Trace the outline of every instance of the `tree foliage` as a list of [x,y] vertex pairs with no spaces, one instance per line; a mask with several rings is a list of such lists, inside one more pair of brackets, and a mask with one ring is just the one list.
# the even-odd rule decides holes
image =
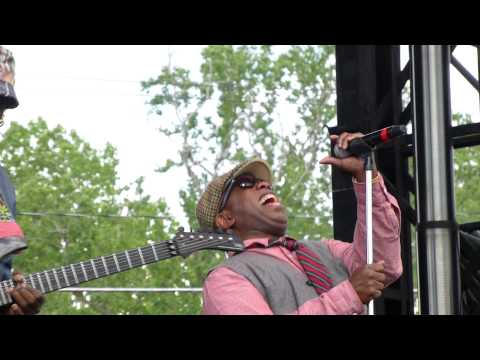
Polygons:
[[[169,159],[157,171],[167,174],[174,167],[182,167],[188,176],[179,194],[182,206],[191,228],[198,228],[195,212],[196,203],[207,184],[212,178],[228,170],[240,161],[253,157],[260,157],[271,164],[275,179],[274,191],[282,200],[289,214],[289,234],[299,238],[319,238],[332,236],[329,168],[319,166],[319,153],[328,151],[327,132],[324,126],[335,118],[334,46],[206,46],[202,52],[202,63],[197,73],[192,69],[186,69],[170,65],[163,68],[160,75],[142,83],[144,91],[149,97],[148,105],[159,117],[159,131],[163,134],[174,138],[181,144],[176,158]],[[199,253],[189,263],[197,272],[193,281],[194,286],[202,286],[200,279],[207,274],[207,270],[222,261],[218,254]]]
[[[164,67],[159,76],[143,82],[143,90],[150,95],[149,105],[159,116],[159,129],[163,134],[176,137],[182,145],[176,159],[169,159],[158,171],[167,173],[172,167],[183,167],[188,175],[188,181],[180,193],[183,208],[188,217],[191,227],[197,227],[195,216],[195,205],[205,186],[214,176],[219,175],[240,161],[255,156],[261,157],[271,164],[275,179],[275,192],[280,196],[289,213],[289,233],[299,238],[308,237],[317,238],[331,236],[329,182],[329,169],[318,164],[319,154],[328,150],[327,133],[324,126],[335,118],[334,87],[334,46],[291,46],[286,48],[271,46],[208,46],[202,50],[203,61],[198,76],[188,69],[171,66]],[[282,111],[291,113],[287,121],[281,122],[278,115]],[[173,119],[164,115],[169,108],[176,115]]]
[[[49,129],[44,120],[40,119],[25,126],[13,123],[0,143],[0,154],[3,166],[8,170],[17,190],[18,221],[25,232],[30,248],[15,258],[14,268],[26,274],[49,269],[128,249],[146,245],[150,241],[166,240],[171,237],[178,224],[169,214],[168,208],[163,200],[153,200],[142,192],[143,177],[127,187],[119,187],[116,167],[118,163],[114,147],[108,144],[101,152],[94,149],[74,132],[68,133],[61,127]],[[143,314],[196,313],[200,310],[200,295],[125,293],[57,293],[48,294],[42,314]],[[184,260],[177,258],[89,282],[86,286],[109,287],[182,287],[195,275]],[[51,215],[68,213],[89,214],[88,218]],[[42,216],[21,215],[23,213],[42,213]],[[155,218],[145,218],[144,214]],[[105,215],[118,215],[112,218]]]

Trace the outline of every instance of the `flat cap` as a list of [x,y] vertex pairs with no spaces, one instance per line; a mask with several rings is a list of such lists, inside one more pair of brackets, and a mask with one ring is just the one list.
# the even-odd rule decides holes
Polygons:
[[196,216],[202,230],[210,229],[211,230],[216,228],[215,219],[217,214],[218,214],[222,196],[225,190],[226,183],[233,178],[245,173],[251,173],[258,178],[272,183],[272,175],[269,165],[263,160],[256,158],[241,163],[226,173],[213,179],[208,185],[205,191],[202,195],[197,205],[196,212]]

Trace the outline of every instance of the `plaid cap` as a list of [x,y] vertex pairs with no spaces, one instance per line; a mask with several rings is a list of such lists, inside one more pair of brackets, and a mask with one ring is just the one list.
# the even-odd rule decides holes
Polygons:
[[197,205],[196,212],[196,216],[201,228],[204,230],[216,228],[215,219],[218,213],[222,196],[225,190],[225,185],[229,180],[247,172],[251,173],[256,177],[269,182],[272,183],[272,175],[269,165],[264,161],[255,157],[254,159],[248,160],[238,165],[226,173],[212,180],[208,185],[205,191],[202,195]]

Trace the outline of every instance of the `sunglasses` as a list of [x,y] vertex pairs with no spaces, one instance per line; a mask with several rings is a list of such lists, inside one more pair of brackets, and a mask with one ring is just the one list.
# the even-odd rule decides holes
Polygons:
[[238,176],[238,177],[230,179],[225,185],[219,209],[220,213],[225,207],[231,193],[236,186],[243,189],[253,188],[256,184],[258,182],[263,180],[255,177],[253,174],[246,173]]

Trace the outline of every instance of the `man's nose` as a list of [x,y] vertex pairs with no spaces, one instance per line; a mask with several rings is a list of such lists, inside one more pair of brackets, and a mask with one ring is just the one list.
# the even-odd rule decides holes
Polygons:
[[264,180],[259,180],[256,185],[256,189],[259,190],[266,188],[270,190],[272,189],[272,187],[270,183]]

